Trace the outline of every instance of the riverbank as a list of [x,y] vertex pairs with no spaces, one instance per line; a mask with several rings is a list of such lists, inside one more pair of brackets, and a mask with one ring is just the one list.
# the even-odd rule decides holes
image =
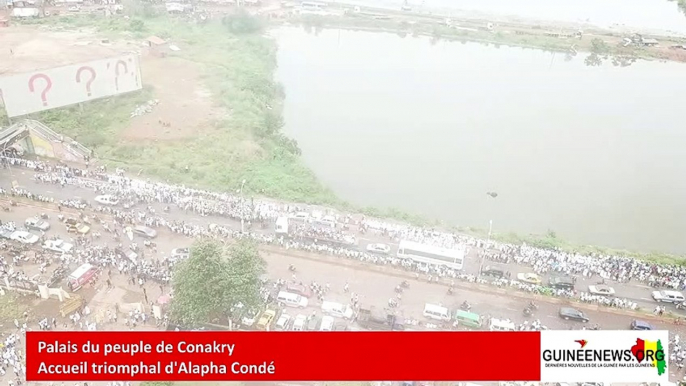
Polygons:
[[[90,15],[80,15],[42,19],[33,23],[56,32],[92,30],[92,38],[105,37],[112,41],[139,47],[148,36],[157,36],[181,48],[161,59],[142,54],[145,90],[141,93],[126,95],[70,108],[51,110],[32,117],[77,140],[95,151],[96,158],[112,167],[121,167],[170,182],[224,191],[242,189],[245,194],[258,194],[290,201],[342,205],[331,191],[325,188],[299,158],[300,151],[296,143],[281,133],[283,90],[274,80],[276,43],[262,35],[263,27],[229,17],[200,25],[183,19],[164,16],[140,17],[128,20],[122,17],[103,18]],[[150,123],[147,115],[132,117],[131,112],[143,102],[157,98],[159,103],[149,115],[155,116]],[[202,106],[177,104],[175,109],[162,109],[172,103],[178,93],[187,93],[189,99],[207,99]],[[161,78],[166,71],[168,77],[184,81],[186,85],[176,85]],[[195,119],[196,110],[211,115],[211,119]],[[156,127],[157,118],[169,124]]]
[[[60,109],[41,114],[36,118],[95,149],[97,158],[114,167],[120,167],[166,181],[221,191],[238,191],[249,196],[265,196],[291,202],[324,205],[350,211],[361,212],[373,217],[394,219],[418,225],[444,228],[486,238],[487,232],[481,229],[455,227],[393,209],[357,208],[339,199],[321,184],[310,170],[302,164],[296,143],[281,134],[283,90],[272,80],[275,67],[275,42],[263,36],[259,29],[242,32],[230,29],[235,20],[215,21],[200,25],[163,16],[134,18],[130,20],[120,18],[104,19],[83,16],[59,18],[52,26],[63,30],[72,29],[96,28],[99,34],[115,39],[141,39],[153,35],[160,36],[180,47],[182,51],[170,53],[169,59],[179,58],[195,63],[202,74],[199,80],[211,91],[216,108],[227,112],[213,121],[212,125],[183,138],[168,140],[163,136],[153,139],[128,139],[122,136],[130,124],[130,112],[139,103],[150,98],[158,98],[164,103],[163,89],[148,86],[142,94],[130,95],[85,105],[83,109]],[[659,262],[681,263],[681,257],[657,253],[646,254],[612,250],[598,247],[570,245],[551,232],[546,235],[493,234],[495,240],[591,253],[626,255]],[[184,125],[183,114],[172,126]]]
[[[592,55],[591,61],[597,65],[608,59],[625,66],[637,59],[654,59],[686,62],[686,38],[642,34],[642,39],[656,39],[658,46],[650,46],[637,39],[635,35],[599,29],[592,27],[581,29],[581,27],[569,25],[533,24],[521,22],[500,22],[494,23],[484,19],[464,18],[446,18],[432,15],[408,13],[369,8],[361,9],[353,9],[339,3],[336,10],[327,15],[303,15],[293,14],[287,19],[290,23],[303,25],[308,28],[334,28],[375,32],[395,33],[402,37],[411,36],[428,36],[436,40],[475,42],[497,46],[502,45],[566,53],[573,56],[583,52]],[[635,42],[627,43],[627,38],[634,38]]]

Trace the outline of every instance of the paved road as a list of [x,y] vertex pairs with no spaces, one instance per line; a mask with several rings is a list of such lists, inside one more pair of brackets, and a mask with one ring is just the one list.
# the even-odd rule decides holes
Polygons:
[[[92,202],[96,194],[91,190],[72,186],[60,187],[56,185],[38,183],[33,180],[34,173],[28,169],[13,167],[10,172],[6,169],[0,170],[0,187],[9,188],[12,180],[16,180],[20,186],[34,193],[53,197],[58,200],[66,200],[78,197]],[[617,297],[629,299],[638,303],[642,308],[651,309],[656,305],[650,295],[654,289],[641,283],[617,283],[607,282],[615,288]],[[223,217],[215,216],[202,217],[194,213],[185,213],[179,210],[172,210],[170,214],[165,214],[165,217],[197,224],[204,224],[213,223],[225,225],[240,230],[240,222]],[[398,245],[386,237],[369,233],[359,239],[360,249],[364,249],[368,244],[382,242],[391,245],[394,253]],[[481,262],[477,255],[477,248],[472,248],[466,258],[464,272],[477,274]],[[515,264],[502,264],[487,262],[487,264],[500,267],[506,271],[511,272],[513,277],[518,273],[524,273],[532,271],[529,267]],[[585,290],[588,286],[596,283],[598,279],[587,280],[579,278],[577,285],[577,290]],[[272,233],[273,229],[262,230],[253,228],[254,232]],[[152,205],[158,212],[162,212],[163,205]]]
[[[556,315],[560,307],[549,303],[539,303],[539,309],[533,317],[527,318],[522,315],[522,311],[528,302],[518,298],[466,290],[458,290],[452,295],[447,295],[445,286],[418,280],[409,280],[411,286],[403,294],[400,306],[395,311],[404,319],[414,319],[420,321],[416,329],[424,329],[431,321],[423,318],[422,311],[426,303],[439,304],[454,310],[458,309],[461,303],[466,300],[473,305],[472,311],[485,316],[511,320],[517,324],[538,319],[542,324],[550,329],[582,329],[586,324],[562,320]],[[297,267],[296,280],[308,283],[315,281],[324,285],[329,283],[331,291],[325,296],[325,300],[350,303],[350,294],[343,291],[346,281],[350,286],[350,291],[359,295],[360,304],[385,309],[388,299],[396,296],[394,289],[400,282],[398,278],[366,269],[363,264],[354,264],[346,266],[331,263],[326,260],[318,261],[274,253],[263,255],[268,265],[268,276],[273,280],[279,279],[292,280],[292,273],[288,268],[291,263]],[[598,324],[603,329],[629,329],[633,317],[591,311],[586,313],[590,320],[590,324]],[[156,240],[160,255],[168,253],[172,248],[190,246],[192,239],[161,230]],[[2,220],[18,222],[36,213],[36,208],[19,206],[9,213],[2,213]],[[66,240],[70,237],[63,226],[53,219],[48,236],[56,235]],[[677,326],[671,323],[652,322],[655,328],[667,330],[684,335],[686,326]],[[310,306],[306,310],[289,309],[285,311],[292,316],[300,313],[307,315],[318,310],[319,303],[312,298]],[[108,234],[103,233],[102,243],[114,245],[115,241],[109,238]],[[25,266],[21,268],[31,275],[37,271],[35,267]],[[683,374],[672,373],[673,377],[683,377]],[[94,225],[94,230],[98,231],[99,225]],[[133,239],[141,245],[142,240]]]
[[[364,264],[355,263],[346,265],[334,264],[327,260],[318,261],[274,253],[265,253],[264,257],[268,264],[268,273],[271,279],[292,280],[292,273],[287,269],[291,263],[297,267],[296,279],[305,283],[315,281],[323,285],[329,283],[332,290],[325,300],[348,303],[350,295],[343,292],[343,287],[347,281],[350,286],[350,291],[360,294],[360,303],[381,307],[385,307],[389,298],[395,297],[394,289],[402,279],[366,269]],[[473,311],[483,315],[509,318],[517,323],[532,319],[521,315],[527,301],[514,297],[505,297],[495,294],[457,289],[453,295],[448,295],[444,285],[429,283],[424,280],[410,280],[410,289],[404,292],[399,311],[407,318],[422,319],[421,314],[425,303],[441,304],[449,308],[457,309],[465,299],[473,305]],[[547,327],[555,329],[582,328],[582,324],[562,320],[557,317],[558,306],[548,303],[541,303],[537,316]],[[588,312],[592,324],[596,323],[607,329],[627,329],[633,319],[628,316],[623,316],[602,312]],[[173,248],[190,246],[193,239],[161,230],[156,240],[159,249],[158,256],[167,255]],[[19,206],[9,213],[2,213],[2,220],[19,222],[37,212],[35,208]],[[47,236],[55,235],[68,241],[72,237],[67,233],[65,227],[53,218],[49,221],[53,227],[47,232]],[[115,246],[116,242],[99,229],[99,225],[93,225],[93,231],[101,231],[103,238],[97,243]],[[667,322],[663,324],[653,323],[658,327],[673,330],[676,326]],[[135,236],[134,241],[142,246],[142,240]],[[146,257],[151,257],[149,252]]]

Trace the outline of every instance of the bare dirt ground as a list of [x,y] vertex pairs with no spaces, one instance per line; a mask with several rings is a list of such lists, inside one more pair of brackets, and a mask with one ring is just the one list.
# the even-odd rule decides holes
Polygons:
[[153,107],[152,112],[133,118],[128,128],[123,131],[122,136],[124,140],[175,140],[186,138],[212,126],[212,121],[222,114],[221,110],[213,106],[210,92],[202,86],[198,66],[192,62],[176,57],[169,56],[164,58],[152,55],[143,46],[142,41],[128,40],[113,40],[103,44],[101,39],[96,35],[94,30],[86,29],[77,32],[49,30],[35,26],[14,26],[0,29],[0,76],[105,58],[127,52],[140,52],[144,86],[153,88],[153,98],[158,100],[159,104]]
[[101,44],[101,39],[97,38],[92,30],[84,29],[78,32],[70,31],[50,31],[42,29],[38,26],[13,26],[0,29],[0,75],[25,72],[104,58],[116,55],[123,52],[130,52],[140,48],[134,41],[113,41],[106,45]]
[[202,85],[198,67],[195,63],[176,57],[168,57],[162,58],[149,55],[143,55],[141,63],[144,84],[151,85],[154,89],[155,98],[161,102],[154,107],[151,113],[133,118],[129,127],[123,134],[124,138],[128,140],[175,140],[192,136],[198,132],[210,127],[214,119],[218,118],[221,114],[220,110],[214,107],[211,100],[211,92]]

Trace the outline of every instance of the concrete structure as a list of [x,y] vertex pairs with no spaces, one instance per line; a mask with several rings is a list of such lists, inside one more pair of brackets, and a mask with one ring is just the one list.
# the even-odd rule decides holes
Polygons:
[[167,42],[164,40],[156,36],[152,36],[148,38],[147,37],[146,42],[148,46],[148,51],[150,55],[162,57],[166,56],[168,48]]
[[27,153],[49,158],[54,158],[71,162],[85,162],[92,156],[92,152],[84,146],[69,138],[55,132],[36,120],[23,120],[0,132],[0,153],[8,149],[17,145]]

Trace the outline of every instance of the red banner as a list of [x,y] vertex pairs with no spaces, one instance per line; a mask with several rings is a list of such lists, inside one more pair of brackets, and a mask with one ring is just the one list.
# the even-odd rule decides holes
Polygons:
[[27,355],[26,359],[27,381],[198,381],[205,380],[228,381],[535,381],[540,379],[540,333],[536,332],[209,332],[41,332],[26,332]]

